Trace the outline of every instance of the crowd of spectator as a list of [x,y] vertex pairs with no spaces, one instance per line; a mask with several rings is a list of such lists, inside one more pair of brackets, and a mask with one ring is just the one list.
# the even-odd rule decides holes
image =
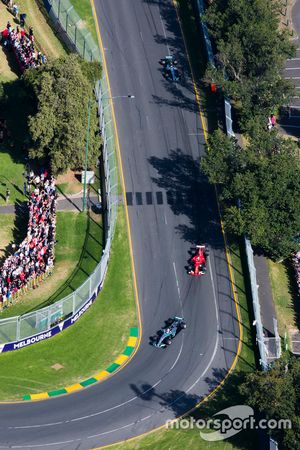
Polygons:
[[295,253],[292,258],[293,264],[296,274],[296,280],[298,288],[299,295],[300,293],[300,251],[299,251]]
[[31,68],[35,68],[46,62],[46,56],[36,49],[35,46],[34,32],[32,27],[29,28],[28,34],[23,27],[16,26],[14,29],[9,21],[8,22],[5,29],[1,33],[1,40],[5,48],[13,50],[17,60],[19,67],[22,72],[26,69]]
[[47,171],[43,171],[40,175],[36,175],[31,171],[26,178],[30,187],[28,206],[29,212],[29,219],[26,237],[17,249],[13,244],[13,253],[5,261],[0,271],[0,303],[4,306],[11,301],[12,297],[18,295],[20,290],[28,288],[28,283],[32,281],[34,286],[37,279],[52,269],[54,261],[54,249],[56,229],[56,191],[54,178],[48,175]]

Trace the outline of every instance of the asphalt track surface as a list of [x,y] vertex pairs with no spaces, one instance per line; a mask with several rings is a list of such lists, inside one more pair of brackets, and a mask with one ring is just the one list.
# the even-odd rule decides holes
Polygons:
[[[112,443],[146,432],[187,411],[197,403],[222,380],[234,360],[238,343],[238,324],[214,193],[199,171],[199,159],[204,151],[204,137],[179,24],[172,0],[96,0],[95,4],[105,50],[113,97],[134,94],[136,99],[119,98],[114,100],[124,171],[143,330],[140,348],[131,362],[121,371],[106,381],[80,392],[42,402],[0,405],[0,448],[87,449]],[[166,350],[149,346],[149,338],[173,315],[185,316],[187,326]],[[207,275],[199,279],[187,276],[185,268],[191,247],[202,242],[208,243],[211,250]],[[167,82],[162,75],[159,60],[170,52],[178,58],[182,79],[178,84]]]

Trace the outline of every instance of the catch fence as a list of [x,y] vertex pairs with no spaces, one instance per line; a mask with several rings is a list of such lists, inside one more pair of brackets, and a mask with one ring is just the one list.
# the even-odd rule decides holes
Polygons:
[[[70,0],[44,0],[44,4],[47,10],[55,30],[66,43],[73,51],[77,51],[83,58],[89,61],[101,61],[101,55],[99,47],[91,33],[87,28],[84,21],[81,18],[76,11]],[[70,46],[70,42],[73,44]]]
[[[51,305],[26,314],[0,320],[0,352],[14,350],[51,337],[73,324],[91,305],[102,287],[107,270],[117,217],[118,203],[118,177],[114,129],[112,118],[111,101],[107,79],[105,75],[95,86],[95,94],[98,105],[99,119],[99,124],[103,142],[102,155],[104,174],[104,180],[102,194],[105,234],[105,245],[101,260],[87,280],[71,294]],[[80,54],[88,59],[98,59],[101,63],[101,52],[95,48],[93,42],[86,33],[81,34],[75,31],[74,25],[75,21],[78,29],[80,18],[72,9],[69,0],[45,0],[51,5],[51,9],[47,8],[50,17],[54,18],[55,24],[60,26],[74,41]]]

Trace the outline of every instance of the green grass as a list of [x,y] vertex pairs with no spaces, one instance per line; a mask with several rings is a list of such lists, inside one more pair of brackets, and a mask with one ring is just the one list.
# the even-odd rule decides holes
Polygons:
[[73,183],[68,182],[64,183],[61,183],[56,185],[58,190],[65,195],[69,195],[76,194],[82,191],[83,187],[84,186],[80,183]]
[[14,227],[15,215],[13,214],[9,214],[5,215],[0,215],[0,255],[1,259],[5,257],[7,249],[10,243],[13,242],[13,231]]
[[[245,373],[255,370],[255,359],[250,321],[249,317],[251,313],[248,297],[249,290],[244,281],[244,266],[242,266],[239,246],[235,243],[231,243],[230,248],[232,261],[232,265],[234,272],[235,285],[238,295],[243,326],[243,344],[241,354],[235,370],[224,384],[211,399],[200,406],[195,412],[191,414],[196,420],[211,417],[216,413],[222,409],[234,405],[241,404],[242,400],[238,392],[238,386],[242,379]],[[215,450],[256,450],[258,446],[257,436],[255,431],[242,431],[236,436],[228,440],[219,442],[207,442],[202,439],[199,434],[199,430],[195,429],[185,430],[170,430],[162,429],[155,432],[151,433],[144,437],[139,437],[135,439],[112,446],[112,449],[127,450],[139,449],[148,450],[180,450],[184,449]]]
[[[12,400],[21,399],[24,395],[56,389],[82,380],[107,367],[125,348],[131,326],[137,326],[136,309],[132,285],[130,256],[124,210],[120,208],[115,238],[113,243],[110,263],[104,287],[98,298],[90,310],[86,312],[76,324],[59,335],[51,339],[14,352],[0,355],[0,400]],[[63,365],[63,368],[57,371],[50,367],[57,363]],[[118,320],[118,327],[111,326]]]
[[98,41],[97,36],[95,24],[93,16],[91,4],[90,0],[70,0],[74,7],[74,8],[83,21],[84,24],[89,31],[90,31],[95,42],[97,44]]
[[[299,306],[297,309],[298,298],[297,300],[297,295],[291,288],[291,278],[294,274],[288,267],[287,263],[276,263],[268,260],[269,275],[275,307],[277,315],[279,331],[280,336],[283,337],[285,332],[293,328],[297,327],[297,318],[296,311],[299,310]],[[292,298],[294,293],[294,299]]]
[[[57,241],[55,248],[56,259],[53,275],[47,278],[38,289],[30,291],[26,294],[15,304],[10,306],[0,314],[0,319],[26,313],[49,305],[71,293],[83,283],[92,272],[100,260],[102,253],[102,234],[101,217],[93,214],[89,219],[86,214],[73,212],[57,212],[57,233],[56,237]],[[6,215],[0,215],[0,228],[8,224]]]

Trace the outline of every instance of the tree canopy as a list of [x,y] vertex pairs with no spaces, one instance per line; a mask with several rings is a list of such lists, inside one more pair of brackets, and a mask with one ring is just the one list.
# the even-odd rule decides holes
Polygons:
[[296,46],[290,42],[288,31],[281,31],[279,27],[280,2],[260,0],[214,0],[209,6],[205,15],[205,20],[216,47],[216,68],[210,68],[207,73],[207,77],[219,84],[225,93],[238,102],[241,115],[240,122],[243,128],[247,130],[248,121],[256,115],[266,117],[278,107],[288,102],[294,91],[294,87],[290,81],[283,78],[281,74],[285,61],[295,55]]
[[291,140],[284,139],[278,135],[276,131],[266,132],[260,143],[256,140],[250,140],[249,145],[244,149],[240,147],[235,139],[230,139],[218,129],[209,139],[206,154],[202,160],[202,168],[211,183],[216,183],[219,187],[220,196],[224,209],[224,220],[226,228],[237,235],[245,234],[249,236],[253,245],[259,246],[274,259],[287,257],[291,251],[297,249],[298,245],[295,238],[299,233],[300,225],[300,165],[297,145]]
[[88,63],[76,55],[72,54],[47,63],[36,69],[27,70],[24,75],[24,82],[31,92],[36,109],[36,113],[29,117],[29,130],[31,141],[29,152],[30,157],[48,161],[54,174],[63,172],[70,168],[79,168],[83,167],[85,155],[85,147],[88,119],[89,100],[91,104],[91,111],[89,155],[89,166],[94,165],[99,154],[100,142],[96,109],[93,91],[94,83],[101,75],[101,66],[97,63]]
[[293,357],[290,361],[280,360],[275,362],[273,368],[266,372],[261,372],[249,373],[239,388],[240,393],[244,396],[245,403],[253,408],[263,418],[276,420],[285,419],[291,420],[292,429],[276,429],[272,430],[272,435],[279,441],[279,447],[288,450],[300,450],[300,392],[299,388],[300,376],[300,360]]

